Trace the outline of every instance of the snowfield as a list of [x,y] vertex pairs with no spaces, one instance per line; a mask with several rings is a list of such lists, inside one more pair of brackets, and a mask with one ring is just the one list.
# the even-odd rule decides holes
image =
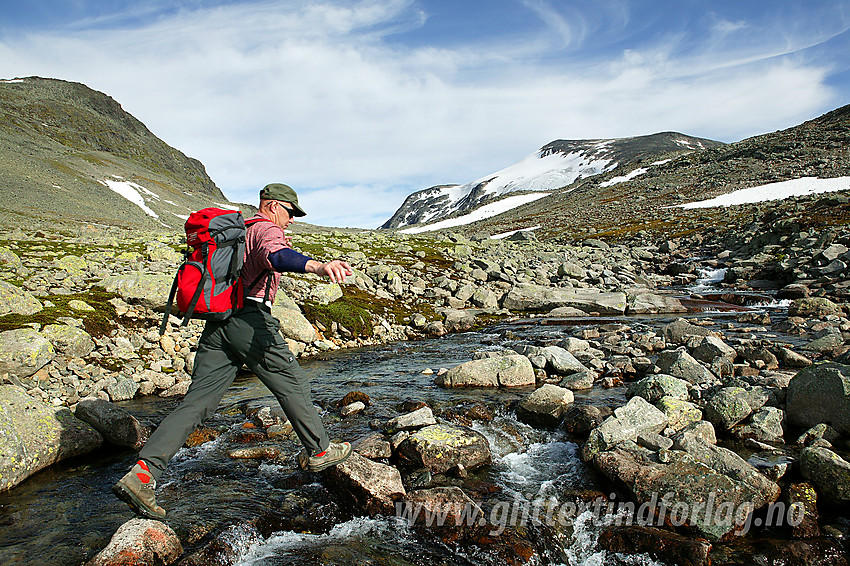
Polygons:
[[705,208],[737,205],[779,200],[795,196],[802,196],[846,190],[850,190],[850,177],[841,177],[825,179],[810,177],[804,177],[798,179],[768,184],[739,190],[707,200],[675,206],[687,209]]
[[[610,159],[591,157],[591,152],[576,151],[566,154],[556,152],[543,156],[539,151],[510,166],[466,184],[443,187],[438,190],[423,193],[422,197],[431,199],[441,196],[446,197],[447,202],[423,216],[421,223],[426,223],[436,218],[458,210],[463,200],[479,185],[483,185],[482,194],[487,197],[496,197],[518,191],[553,191],[571,184],[580,178],[593,176],[613,169],[618,165]],[[598,151],[610,144],[610,140],[596,144],[593,150]]]
[[445,220],[432,224],[399,230],[400,233],[413,234],[464,225],[500,214],[522,205],[539,199],[548,196],[550,193],[530,193],[505,198],[496,202],[487,204],[477,209],[471,213],[460,217]]
[[160,216],[147,206],[145,200],[140,191],[152,196],[158,200],[159,196],[153,193],[147,189],[135,183],[126,181],[104,180],[101,183],[106,185],[112,190],[139,207],[148,215],[154,218],[158,219]]
[[600,187],[609,187],[620,183],[627,182],[634,178],[647,172],[647,169],[643,168],[639,168],[632,171],[624,176],[620,176],[614,177],[607,181],[600,183]]

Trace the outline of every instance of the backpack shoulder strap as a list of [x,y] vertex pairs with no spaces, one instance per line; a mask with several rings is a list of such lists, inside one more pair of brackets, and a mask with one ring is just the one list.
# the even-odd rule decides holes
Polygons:
[[259,217],[255,217],[244,221],[247,229],[249,227],[260,222],[267,222],[274,223],[269,219]]
[[[274,273],[270,270],[264,270],[248,285],[244,287],[245,296],[264,276],[267,278],[265,286],[265,295],[264,302],[268,300],[270,294],[271,280]],[[262,222],[267,222],[274,223],[269,219],[259,217],[255,217],[245,221],[246,229],[251,227],[253,225]]]

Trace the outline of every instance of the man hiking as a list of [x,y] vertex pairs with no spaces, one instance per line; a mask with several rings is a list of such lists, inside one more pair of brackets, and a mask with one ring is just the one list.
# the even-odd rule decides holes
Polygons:
[[299,207],[296,192],[285,184],[273,183],[261,189],[259,211],[252,220],[259,219],[247,230],[245,259],[242,274],[246,294],[244,307],[225,320],[208,320],[198,343],[191,384],[183,400],[162,422],[139,453],[139,460],[113,488],[113,492],[137,513],[148,518],[164,520],[166,513],[156,502],[154,493],[156,484],[170,460],[197,425],[214,413],[222,397],[234,380],[238,369],[245,364],[276,397],[304,448],[298,459],[303,469],[316,472],[343,462],[351,453],[350,443],[331,443],[311,398],[308,379],[279,332],[280,322],[270,314],[283,272],[314,273],[327,277],[333,282],[342,282],[353,273],[348,262],[338,260],[322,263],[292,250],[283,231],[297,218],[307,214]]

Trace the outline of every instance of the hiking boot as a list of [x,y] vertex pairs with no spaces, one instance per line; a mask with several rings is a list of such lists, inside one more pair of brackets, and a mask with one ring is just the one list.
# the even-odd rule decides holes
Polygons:
[[166,516],[166,511],[156,504],[154,493],[156,482],[150,473],[148,466],[144,461],[139,460],[128,473],[115,484],[112,489],[114,494],[120,499],[128,504],[134,512],[149,519],[164,520]]
[[[345,461],[351,454],[351,446],[349,442],[335,443],[331,442],[322,455],[312,456],[307,459],[308,469],[313,472],[319,472],[329,467],[334,466]],[[300,453],[299,455],[299,465],[302,460]]]

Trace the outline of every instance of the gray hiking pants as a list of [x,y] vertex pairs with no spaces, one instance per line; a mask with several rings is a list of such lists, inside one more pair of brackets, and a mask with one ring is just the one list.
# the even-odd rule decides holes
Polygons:
[[237,371],[244,363],[276,397],[303,445],[312,456],[326,449],[329,443],[328,435],[312,402],[308,379],[279,332],[279,321],[262,305],[246,300],[246,307],[224,321],[208,321],[201,336],[196,354],[192,382],[182,402],[159,425],[140,452],[139,458],[148,463],[153,477],[158,480],[170,460],[194,429],[205,419],[215,412],[224,394],[234,381]]

